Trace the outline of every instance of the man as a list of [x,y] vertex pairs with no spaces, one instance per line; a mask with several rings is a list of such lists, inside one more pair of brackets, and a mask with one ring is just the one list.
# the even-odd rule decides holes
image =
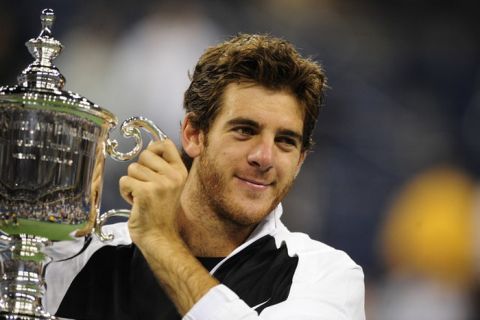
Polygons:
[[120,194],[133,206],[129,222],[108,226],[116,237],[111,243],[102,243],[94,237],[81,254],[71,259],[51,265],[47,271],[47,280],[52,278],[47,299],[47,308],[59,316],[78,319],[268,319],[364,319],[364,290],[362,270],[344,253],[312,240],[304,234],[289,232],[280,220],[282,209],[280,203],[290,188],[311,146],[311,137],[321,102],[325,79],[323,71],[318,64],[299,55],[292,45],[281,39],[259,35],[240,35],[209,49],[201,57],[194,71],[191,84],[185,94],[184,106],[187,112],[181,130],[184,161],[173,143],[168,140],[151,144],[128,169],[128,175],[120,179]]

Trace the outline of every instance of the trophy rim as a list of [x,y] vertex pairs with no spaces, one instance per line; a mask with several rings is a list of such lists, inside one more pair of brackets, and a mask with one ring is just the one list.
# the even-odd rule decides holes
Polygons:
[[92,121],[98,124],[108,123],[112,128],[116,126],[118,122],[117,117],[110,111],[97,105],[86,98],[77,93],[70,91],[43,89],[36,88],[35,90],[17,85],[12,87],[0,87],[0,108],[4,108],[6,102],[11,107],[46,110],[75,115]]

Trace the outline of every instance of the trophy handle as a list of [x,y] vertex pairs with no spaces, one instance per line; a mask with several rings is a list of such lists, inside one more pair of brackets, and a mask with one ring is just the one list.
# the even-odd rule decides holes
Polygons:
[[109,218],[114,217],[123,217],[128,218],[130,215],[130,210],[126,209],[113,209],[106,212],[100,216],[97,220],[97,222],[94,230],[95,234],[99,237],[101,241],[110,241],[114,239],[114,235],[110,233],[109,234],[103,233],[102,228],[105,223]]
[[149,132],[152,136],[153,140],[165,140],[167,137],[153,122],[145,118],[141,117],[133,117],[124,121],[120,127],[120,131],[122,132],[123,136],[127,138],[132,137],[135,139],[135,147],[130,151],[126,153],[119,152],[117,149],[118,145],[118,141],[107,139],[106,142],[106,151],[114,160],[121,161],[126,161],[130,160],[138,155],[143,147],[143,143],[141,134],[139,128],[143,128],[145,131]]
[[[134,137],[136,145],[132,150],[126,153],[122,153],[117,150],[118,142],[114,140],[107,139],[106,144],[106,151],[114,160],[121,161],[127,161],[132,159],[139,154],[143,146],[142,137],[139,128],[142,128],[151,134],[153,140],[158,141],[164,140],[168,137],[151,121],[142,117],[133,117],[124,121],[121,126],[120,130],[125,138]],[[128,218],[130,214],[130,210],[124,209],[114,209],[108,211],[97,218],[97,219],[94,231],[100,239],[102,241],[108,241],[113,240],[114,236],[113,234],[106,234],[102,232],[102,227],[109,218],[114,217],[124,217]]]

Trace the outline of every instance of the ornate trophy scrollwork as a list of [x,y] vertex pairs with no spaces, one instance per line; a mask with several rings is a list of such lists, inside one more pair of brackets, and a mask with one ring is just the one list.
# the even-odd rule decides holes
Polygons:
[[[107,139],[106,144],[106,152],[114,159],[118,161],[127,161],[136,157],[142,149],[143,145],[143,142],[139,127],[150,133],[154,140],[163,140],[168,137],[151,121],[142,117],[131,117],[122,123],[120,130],[125,137],[133,137],[136,143],[134,147],[130,152],[124,153],[117,151],[118,141]],[[102,241],[108,241],[113,239],[113,234],[104,234],[102,231],[102,227],[109,218],[117,216],[118,217],[128,217],[131,211],[123,209],[112,209],[98,217],[95,229],[95,232]]]
[[106,220],[113,216],[128,216],[128,210],[112,210],[100,216],[100,207],[105,159],[108,154],[115,160],[124,161],[134,158],[142,149],[141,128],[149,132],[154,140],[165,139],[165,135],[149,120],[139,117],[130,118],[122,124],[121,131],[125,137],[134,137],[136,144],[131,152],[123,153],[117,150],[118,143],[107,136],[117,123],[115,115],[76,93],[63,90],[65,79],[52,61],[59,55],[63,47],[51,34],[55,16],[52,10],[44,9],[41,15],[42,30],[37,38],[29,40],[26,45],[35,60],[18,76],[18,85],[0,87],[0,319],[17,320],[35,320],[56,319],[41,306],[45,291],[42,273],[47,262],[66,259],[79,253],[86,239],[92,236],[98,236],[105,242],[113,237],[103,234],[101,229]]
[[163,140],[167,138],[167,137],[154,123],[147,119],[142,117],[133,117],[124,121],[121,126],[120,130],[125,137],[133,137],[136,143],[135,147],[128,153],[122,153],[117,150],[118,142],[114,140],[107,139],[106,149],[107,153],[114,159],[120,161],[127,161],[132,159],[138,155],[141,150],[143,145],[142,138],[140,131],[138,128],[142,128],[151,134],[154,139],[158,139]]

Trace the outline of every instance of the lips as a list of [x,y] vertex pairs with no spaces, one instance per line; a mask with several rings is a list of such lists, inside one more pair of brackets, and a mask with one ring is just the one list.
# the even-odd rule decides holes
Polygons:
[[272,185],[273,183],[271,182],[259,179],[244,177],[237,176],[235,177],[245,183],[254,187],[261,188],[265,188]]

